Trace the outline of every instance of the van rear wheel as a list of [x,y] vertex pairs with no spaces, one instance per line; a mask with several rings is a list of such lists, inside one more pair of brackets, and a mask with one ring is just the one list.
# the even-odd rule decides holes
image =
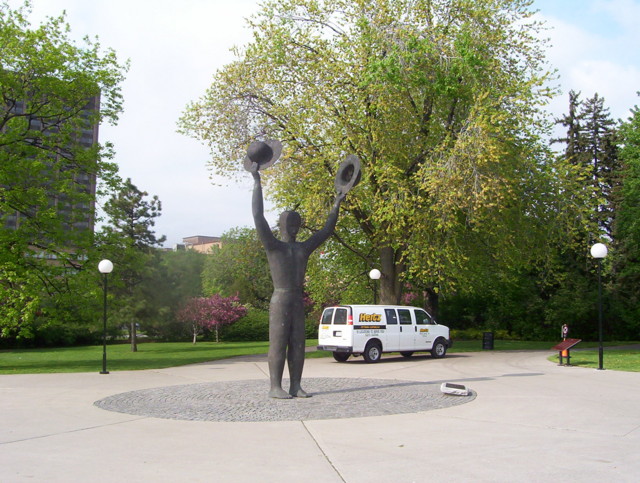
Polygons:
[[333,358],[338,362],[346,362],[350,356],[350,352],[333,352]]
[[363,357],[367,363],[374,363],[379,361],[381,357],[382,351],[380,342],[376,341],[369,341],[367,344],[363,353]]

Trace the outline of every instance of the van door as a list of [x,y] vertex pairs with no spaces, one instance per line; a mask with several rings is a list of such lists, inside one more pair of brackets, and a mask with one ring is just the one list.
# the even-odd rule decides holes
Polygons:
[[383,348],[384,351],[396,351],[400,350],[400,327],[396,310],[389,308],[385,308],[386,328],[386,342]]
[[329,345],[331,342],[331,326],[333,315],[335,309],[332,307],[324,310],[321,317],[320,322],[318,333],[318,340],[319,345]]
[[397,309],[400,329],[400,339],[399,350],[404,351],[413,351],[414,350],[415,325],[413,322],[411,311],[410,309]]
[[428,313],[421,309],[413,309],[416,322],[417,329],[415,341],[416,350],[429,350],[432,348],[434,340],[434,331],[432,330],[434,322]]
[[340,346],[351,346],[352,344],[353,327],[347,324],[348,321],[349,309],[345,307],[336,307],[333,319],[333,324],[331,327],[332,337],[336,344]]
[[347,325],[348,315],[348,309],[344,307],[332,307],[324,310],[320,323],[319,338],[319,345],[337,346],[342,347],[347,346],[351,346],[352,338],[352,326]]

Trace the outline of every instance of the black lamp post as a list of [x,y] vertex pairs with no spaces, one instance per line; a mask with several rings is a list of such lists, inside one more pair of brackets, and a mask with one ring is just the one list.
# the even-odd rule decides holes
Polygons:
[[99,272],[103,274],[103,347],[103,366],[100,374],[110,374],[107,370],[107,358],[106,343],[107,321],[107,280],[108,274],[112,272],[113,268],[113,264],[109,259],[104,259],[99,263],[98,268]]
[[602,283],[601,279],[602,263],[602,259],[606,257],[608,252],[607,247],[601,243],[596,243],[591,248],[591,255],[598,260],[598,321],[599,343],[599,361],[598,370],[603,370],[603,320],[602,297]]
[[378,282],[377,282],[381,277],[381,271],[375,268],[369,272],[369,276],[374,282],[374,305],[377,304],[378,286]]

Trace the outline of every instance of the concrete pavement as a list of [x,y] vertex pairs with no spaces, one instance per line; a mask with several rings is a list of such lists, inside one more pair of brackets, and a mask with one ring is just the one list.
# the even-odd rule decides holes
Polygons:
[[[640,374],[558,366],[545,359],[554,352],[535,352],[481,352],[449,355],[443,359],[417,356],[409,360],[385,357],[379,364],[364,364],[360,358],[341,364],[330,358],[306,360],[303,380],[332,378],[432,382],[453,382],[467,385],[477,396],[470,402],[452,407],[408,413],[332,419],[310,419],[260,422],[186,421],[109,411],[93,405],[96,401],[130,391],[206,383],[268,380],[266,359],[247,357],[169,369],[129,372],[0,376],[0,482],[24,481],[289,482],[311,479],[317,483],[329,482],[518,481],[637,481],[640,477]],[[355,404],[346,397],[345,404]]]

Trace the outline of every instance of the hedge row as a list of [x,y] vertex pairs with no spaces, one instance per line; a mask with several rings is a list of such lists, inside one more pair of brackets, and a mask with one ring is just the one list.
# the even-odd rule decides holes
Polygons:
[[[247,315],[231,326],[224,327],[221,334],[222,340],[232,342],[269,341],[269,316],[268,311],[256,309],[249,309]],[[308,318],[305,322],[305,337],[308,339],[317,339],[318,324],[315,318]]]

